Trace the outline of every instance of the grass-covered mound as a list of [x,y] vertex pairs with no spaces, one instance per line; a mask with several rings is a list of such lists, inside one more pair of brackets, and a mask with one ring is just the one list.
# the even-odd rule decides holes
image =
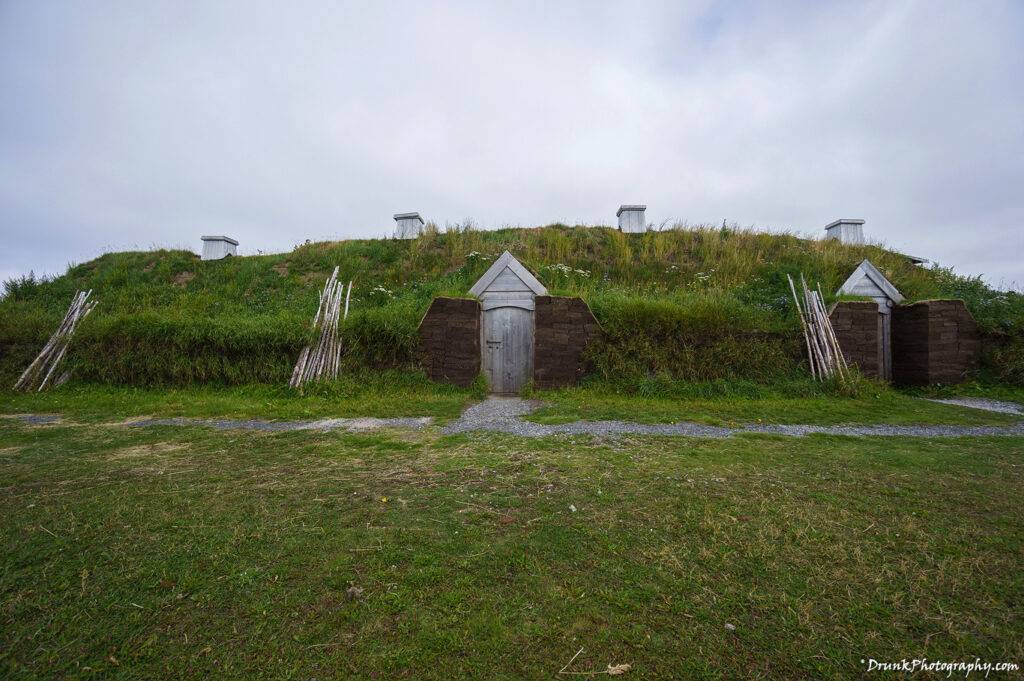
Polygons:
[[801,348],[784,275],[799,272],[833,292],[861,260],[868,257],[910,299],[962,297],[987,333],[1004,339],[993,353],[992,374],[1003,380],[1023,380],[1021,334],[1024,306],[1020,294],[994,292],[977,279],[958,277],[948,269],[916,267],[901,255],[876,246],[856,246],[734,229],[687,228],[627,235],[612,229],[555,225],[536,229],[430,231],[412,242],[383,239],[306,244],[288,253],[203,262],[193,253],[178,251],[112,253],[69,269],[64,276],[44,281],[28,278],[7,282],[0,306],[0,380],[9,384],[54,329],[76,289],[93,289],[100,306],[79,330],[70,359],[76,380],[133,385],[284,383],[307,336],[321,285],[336,264],[343,278],[355,280],[351,314],[343,329],[347,367],[378,369],[412,366],[415,358],[417,324],[435,295],[462,295],[506,248],[533,270],[554,295],[581,295],[592,307],[607,336],[591,353],[598,375],[628,385],[660,375],[668,380],[706,381],[743,379],[766,383],[800,374]]

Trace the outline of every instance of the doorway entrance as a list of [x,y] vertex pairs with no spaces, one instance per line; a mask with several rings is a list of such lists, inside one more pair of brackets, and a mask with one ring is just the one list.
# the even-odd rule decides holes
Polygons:
[[547,294],[546,288],[522,264],[506,250],[469,291],[481,300],[481,336],[482,372],[493,394],[513,394],[519,392],[533,376],[535,327],[534,322],[535,296]]
[[497,394],[516,394],[527,384],[533,373],[534,311],[523,304],[528,301],[513,301],[513,304],[500,304],[483,310],[482,331],[482,367],[491,391]]

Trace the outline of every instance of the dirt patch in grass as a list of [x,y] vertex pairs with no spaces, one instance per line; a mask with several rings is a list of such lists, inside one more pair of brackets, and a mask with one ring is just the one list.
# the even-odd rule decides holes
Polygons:
[[271,269],[276,272],[279,276],[283,277],[289,275],[289,263],[285,262],[274,265]]
[[186,445],[180,443],[166,442],[157,442],[118,449],[109,453],[108,459],[115,460],[133,459],[159,456],[168,453],[186,449]]
[[155,416],[148,414],[146,415],[132,416],[121,420],[111,421],[106,421],[90,425],[97,425],[106,427],[129,426],[150,420]]
[[172,278],[173,284],[180,287],[184,287],[191,281],[195,278],[195,273],[188,271],[179,273]]
[[321,272],[307,272],[302,274],[299,278],[302,283],[307,285],[314,282],[321,282],[326,279],[326,275]]

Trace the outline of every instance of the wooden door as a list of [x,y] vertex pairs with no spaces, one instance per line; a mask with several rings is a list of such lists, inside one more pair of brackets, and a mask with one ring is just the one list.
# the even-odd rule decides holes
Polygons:
[[517,306],[502,306],[486,309],[483,314],[482,334],[483,368],[492,393],[513,394],[520,391],[532,376],[533,366],[534,322],[532,310]]

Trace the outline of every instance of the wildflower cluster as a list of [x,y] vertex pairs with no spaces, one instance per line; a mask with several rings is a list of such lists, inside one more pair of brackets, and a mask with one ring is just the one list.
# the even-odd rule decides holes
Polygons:
[[567,276],[574,274],[584,277],[589,278],[591,274],[590,271],[574,268],[561,263],[556,263],[558,264],[546,265],[542,269]]
[[710,286],[715,270],[711,269],[705,272],[699,272],[695,273],[693,281],[689,282],[688,286],[695,289],[706,289]]

